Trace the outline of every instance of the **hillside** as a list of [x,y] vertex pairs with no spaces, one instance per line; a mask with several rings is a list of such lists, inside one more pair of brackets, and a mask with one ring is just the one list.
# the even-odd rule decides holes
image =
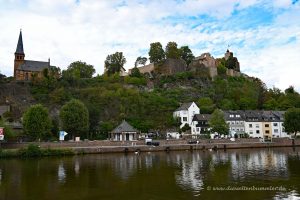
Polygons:
[[49,108],[52,118],[57,120],[60,107],[72,98],[80,99],[87,106],[90,116],[90,133],[92,134],[101,132],[105,133],[110,130],[123,119],[127,120],[134,126],[142,131],[157,130],[165,130],[177,127],[177,123],[172,116],[173,111],[182,103],[186,102],[195,101],[200,107],[202,113],[210,113],[216,108],[238,110],[236,109],[246,110],[250,109],[285,110],[291,107],[300,107],[300,95],[291,88],[283,92],[275,88],[271,89],[267,89],[264,83],[258,79],[252,78],[219,76],[212,80],[208,77],[204,77],[192,72],[184,72],[166,76],[159,76],[154,79],[131,77],[121,77],[117,74],[109,77],[105,75],[89,79],[45,79],[36,82],[24,84],[12,82],[0,84],[0,98],[3,104],[7,97],[12,108],[13,114],[15,119],[19,119],[23,111],[32,104],[41,103]]

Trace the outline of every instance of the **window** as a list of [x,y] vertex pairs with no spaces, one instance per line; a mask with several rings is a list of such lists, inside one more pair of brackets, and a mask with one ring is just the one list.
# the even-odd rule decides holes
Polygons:
[[278,129],[274,129],[274,133],[278,133]]
[[268,134],[271,132],[268,130],[266,130],[265,133]]
[[241,115],[236,115],[237,118],[241,117],[239,116]]
[[261,132],[258,130],[256,130],[256,134],[259,134]]
[[250,130],[250,134],[253,134],[252,130],[251,132]]
[[249,128],[252,128],[252,124],[249,124]]
[[241,127],[241,131],[244,131],[243,127],[242,129]]
[[233,115],[228,116],[231,118],[232,118],[235,116]]
[[269,127],[269,124],[265,124],[265,127]]
[[182,120],[184,122],[188,121],[187,120],[187,117],[183,117]]
[[230,123],[233,125],[236,123],[233,121]]
[[278,123],[273,123],[273,124],[276,128],[278,125]]
[[236,124],[239,124],[238,120],[237,122],[236,120]]
[[259,126],[260,125],[256,124],[256,128],[259,128]]
[[200,128],[197,128],[197,132],[201,131],[200,130]]
[[238,131],[239,131],[239,128],[235,129]]

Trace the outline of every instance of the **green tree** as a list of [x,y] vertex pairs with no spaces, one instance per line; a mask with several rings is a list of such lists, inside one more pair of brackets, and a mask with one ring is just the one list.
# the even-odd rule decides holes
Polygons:
[[181,54],[180,50],[178,49],[177,44],[176,42],[168,42],[167,47],[166,45],[165,55],[166,53],[166,58],[172,58],[176,59],[180,58]]
[[214,104],[212,99],[208,97],[202,97],[204,98],[200,98],[198,102],[198,104],[200,107],[201,113],[206,114],[210,114],[214,111],[215,107],[215,104]]
[[[90,65],[85,62],[79,61],[77,61],[72,63],[68,66],[67,70],[63,70],[62,74],[63,78],[69,79],[72,78],[78,79],[83,78],[92,78],[92,77],[95,72],[94,66],[92,65]],[[48,71],[47,74],[49,73]]]
[[225,67],[229,69],[233,69],[236,70],[238,69],[237,63],[238,61],[236,57],[233,57],[232,53],[226,61],[225,66]]
[[212,133],[213,132],[218,132],[216,133],[227,135],[229,131],[229,126],[226,122],[225,120],[223,111],[218,109],[214,109],[216,110],[213,112],[209,121],[209,124],[211,128]]
[[291,108],[285,113],[284,118],[284,123],[285,131],[289,133],[294,133],[296,138],[297,131],[298,132],[300,132],[300,108]]
[[263,104],[263,108],[267,110],[277,110],[279,106],[278,102],[273,98],[271,98],[271,99],[267,101]]
[[181,132],[185,133],[186,132],[192,129],[191,128],[189,125],[190,124],[185,124],[181,129]]
[[51,131],[52,125],[51,120],[49,116],[47,108],[46,108],[40,104],[38,104],[30,107],[23,115],[23,125],[25,133],[35,139],[39,140],[48,135]]
[[195,57],[192,52],[190,48],[187,46],[183,46],[179,49],[180,51],[180,56],[184,61],[185,59],[186,64],[188,65],[192,62]]
[[118,73],[123,69],[125,62],[126,64],[126,59],[123,54],[123,52],[117,52],[115,53],[107,56],[107,57],[105,61],[105,69],[107,70],[107,74],[110,75],[117,73]]
[[142,75],[137,67],[134,67],[131,71],[131,72],[130,76],[133,77],[138,77],[138,78],[142,77]]
[[155,64],[160,62],[164,60],[165,58],[165,53],[160,42],[154,42],[156,43],[151,43],[150,45],[150,49],[148,55],[149,53],[149,59],[151,63],[155,63]]
[[147,61],[147,58],[145,57],[138,57],[135,62],[135,67],[139,66],[140,65],[146,66],[145,65]]
[[0,118],[0,127],[3,127],[4,129],[3,128],[4,132],[4,137],[6,138],[4,138],[6,141],[16,136],[17,134],[11,129],[12,128],[8,126],[3,119]]
[[61,108],[60,115],[59,114],[62,123],[62,127],[64,131],[68,132],[73,139],[76,135],[77,136],[85,137],[89,130],[89,114],[88,110],[84,104],[80,101],[74,99],[68,102]]

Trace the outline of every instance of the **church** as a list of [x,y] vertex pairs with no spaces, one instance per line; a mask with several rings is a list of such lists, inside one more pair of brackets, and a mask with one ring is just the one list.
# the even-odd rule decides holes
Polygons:
[[25,55],[23,46],[22,31],[20,31],[19,37],[15,54],[14,65],[14,76],[15,80],[20,81],[30,81],[34,79],[35,78],[39,79],[43,77],[43,71],[47,68],[49,72],[53,70],[56,70],[56,67],[50,65],[50,58],[49,60],[45,62],[41,61],[25,60]]

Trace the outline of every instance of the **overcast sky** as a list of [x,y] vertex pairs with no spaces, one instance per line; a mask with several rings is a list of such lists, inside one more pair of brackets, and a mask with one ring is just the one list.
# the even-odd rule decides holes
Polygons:
[[205,52],[209,52],[215,57],[222,57],[229,44],[231,49],[240,61],[241,71],[251,76],[255,76],[263,80],[270,87],[274,86],[284,89],[292,84],[300,92],[300,2],[294,0],[144,0],[0,0],[0,72],[10,77],[13,73],[13,62],[20,28],[22,28],[25,54],[25,59],[46,61],[51,57],[51,63],[65,70],[71,62],[79,60],[86,62],[95,66],[97,74],[102,74],[104,70],[104,61],[107,55],[119,51],[123,52],[127,60],[125,68],[131,69],[137,56],[148,56],[148,50],[151,42],[159,41],[165,46],[168,41],[175,41],[179,46],[189,45],[196,57]]

